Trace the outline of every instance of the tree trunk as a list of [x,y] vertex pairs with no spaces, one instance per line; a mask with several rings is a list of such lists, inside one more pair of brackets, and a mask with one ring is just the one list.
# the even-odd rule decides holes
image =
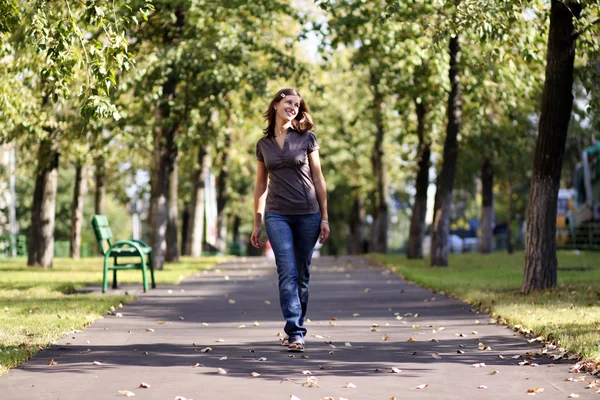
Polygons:
[[448,120],[443,155],[443,163],[440,175],[437,180],[436,196],[432,237],[431,242],[431,266],[448,266],[450,219],[451,215],[452,197],[458,153],[458,136],[460,129],[462,105],[459,69],[460,55],[460,35],[451,37],[449,44],[450,63],[449,76],[451,87],[448,100],[447,113]]
[[83,162],[79,162],[76,166],[75,186],[74,189],[71,211],[71,225],[70,248],[70,257],[76,260],[80,259],[81,235],[81,231],[83,220],[83,208],[85,196],[87,189],[87,165]]
[[176,145],[173,144],[169,156],[169,164],[168,212],[167,235],[167,244],[166,261],[173,262],[179,262],[178,231],[178,167],[177,150]]
[[407,258],[411,259],[416,258],[420,259],[423,258],[422,244],[425,231],[425,220],[427,208],[427,192],[429,184],[429,174],[431,151],[431,145],[425,134],[426,130],[425,122],[428,110],[426,106],[423,102],[419,102],[415,99],[417,119],[417,130],[419,142],[418,148],[419,152],[417,159],[417,173],[415,181],[416,191],[412,212],[407,249]]
[[512,199],[513,193],[512,176],[509,171],[508,178],[508,192],[507,213],[507,217],[506,215],[507,223],[506,241],[507,243],[507,253],[511,255],[514,251],[512,240],[512,211],[513,203]]
[[355,198],[350,219],[350,237],[348,243],[348,254],[362,254],[366,252],[364,248],[365,238],[365,217],[366,213],[363,198],[359,193]]
[[573,17],[579,18],[582,8],[577,2],[552,0],[551,9],[545,84],[542,96],[542,105],[527,210],[527,217],[525,263],[523,283],[521,289],[523,293],[554,287],[557,283],[556,228],[557,199],[564,151],[573,102],[572,88],[576,38]]
[[221,169],[218,176],[216,184],[217,196],[217,242],[216,246],[219,252],[225,254],[227,249],[227,222],[225,208],[228,201],[228,195],[227,191],[228,187],[228,181],[230,173],[229,166],[230,161],[229,158],[229,150],[231,143],[231,137],[229,132],[225,132],[224,145],[221,151]]
[[383,95],[379,89],[380,77],[375,73],[371,71],[371,85],[374,91],[374,106],[373,115],[376,126],[376,134],[372,157],[372,162],[373,170],[376,182],[375,207],[375,214],[371,233],[372,251],[380,253],[387,253],[388,223],[388,208],[387,204],[388,192],[383,144],[385,134],[382,108],[383,100]]
[[198,151],[198,158],[197,162],[198,168],[195,174],[194,187],[192,195],[191,213],[188,236],[190,253],[191,257],[200,257],[202,253],[204,226],[205,194],[205,183],[208,173],[210,165],[210,159],[208,155],[208,147],[201,145]]
[[41,140],[38,151],[38,157],[34,195],[32,206],[31,226],[28,244],[28,266],[42,266],[46,268],[52,268],[54,252],[54,235],[57,183],[59,160],[59,153],[53,138]]
[[481,235],[480,250],[481,253],[492,253],[494,244],[493,228],[495,215],[494,210],[494,203],[493,182],[494,174],[493,167],[489,158],[487,156],[483,161],[481,169],[482,197]]
[[191,222],[191,214],[190,210],[191,206],[191,202],[185,205],[182,216],[181,237],[181,256],[189,255],[189,239],[188,234],[189,230],[189,226]]
[[[178,82],[178,76],[175,65],[171,65],[169,75],[163,84],[161,97],[155,109],[155,117],[156,125],[154,131],[154,163],[151,180],[151,197],[150,216],[152,228],[151,241],[154,269],[163,269],[165,260],[166,246],[166,239],[168,220],[169,168],[172,164],[171,156],[174,146],[174,139],[178,126],[178,119],[172,117],[170,104],[176,96],[176,90]],[[174,25],[168,25],[164,27],[163,44],[167,47],[177,46],[183,31],[185,11],[178,9],[174,11],[175,18]]]
[[105,160],[103,156],[99,156],[94,159],[95,169],[95,184],[96,188],[95,195],[95,215],[105,215],[106,205],[106,175]]

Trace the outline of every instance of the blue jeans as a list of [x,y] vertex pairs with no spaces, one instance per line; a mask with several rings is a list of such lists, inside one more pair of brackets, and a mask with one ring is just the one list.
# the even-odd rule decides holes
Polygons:
[[280,305],[286,322],[284,330],[289,337],[291,342],[297,340],[304,342],[304,337],[307,331],[304,327],[304,319],[306,314],[309,294],[310,265],[313,251],[320,233],[320,224],[321,218],[320,213],[301,215],[282,215],[266,212],[264,216],[266,231],[275,256],[279,281],[279,287]]

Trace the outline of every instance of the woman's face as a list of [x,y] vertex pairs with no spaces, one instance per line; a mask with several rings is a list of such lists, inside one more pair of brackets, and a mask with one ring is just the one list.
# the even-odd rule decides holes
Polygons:
[[276,113],[278,117],[282,120],[286,122],[292,121],[297,115],[299,110],[300,104],[300,97],[292,95],[286,95],[276,106]]

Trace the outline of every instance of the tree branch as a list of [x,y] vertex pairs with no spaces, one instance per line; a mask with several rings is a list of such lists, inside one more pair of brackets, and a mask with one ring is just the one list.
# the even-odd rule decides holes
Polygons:
[[589,24],[584,27],[580,30],[574,30],[571,36],[573,39],[577,39],[578,37],[582,35],[592,27],[597,24],[600,23],[600,18],[597,18],[597,19],[593,21]]

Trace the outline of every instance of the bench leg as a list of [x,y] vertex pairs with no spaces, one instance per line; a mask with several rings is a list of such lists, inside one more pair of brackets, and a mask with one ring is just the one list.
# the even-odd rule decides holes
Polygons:
[[117,289],[117,270],[115,270],[117,269],[113,270],[113,282],[112,287],[113,289]]
[[143,283],[143,289],[144,293],[146,293],[148,289],[147,276],[146,271],[147,269],[145,257],[142,254],[141,256],[141,264]]
[[102,293],[106,293],[108,284],[107,280],[108,268],[108,261],[107,257],[104,257],[103,268],[103,280]]
[[154,274],[154,267],[152,258],[152,254],[150,252],[148,259],[148,265],[150,269],[151,279],[151,286],[153,289],[157,287],[156,286]]

